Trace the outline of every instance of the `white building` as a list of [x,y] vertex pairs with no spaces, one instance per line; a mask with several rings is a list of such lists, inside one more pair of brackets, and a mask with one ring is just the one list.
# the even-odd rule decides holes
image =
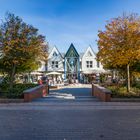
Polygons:
[[63,57],[56,47],[53,47],[49,54],[48,59],[47,70],[48,72],[55,71],[60,72],[64,72]]
[[48,60],[48,64],[42,63],[42,67],[40,70],[42,69],[43,71],[52,72],[57,72],[62,73],[62,78],[65,80],[69,80],[70,82],[74,81],[73,82],[77,80],[81,82],[90,82],[96,79],[93,79],[100,73],[104,72],[104,70],[102,66],[96,59],[96,54],[91,47],[88,47],[86,51],[83,53],[78,53],[73,44],[71,44],[67,52],[65,53],[60,53],[58,49],[55,47],[52,48],[49,53]]

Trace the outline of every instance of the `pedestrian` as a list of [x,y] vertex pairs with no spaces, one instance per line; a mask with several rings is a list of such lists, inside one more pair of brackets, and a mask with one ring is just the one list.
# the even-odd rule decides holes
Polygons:
[[39,84],[42,85],[43,84],[42,79],[39,79]]

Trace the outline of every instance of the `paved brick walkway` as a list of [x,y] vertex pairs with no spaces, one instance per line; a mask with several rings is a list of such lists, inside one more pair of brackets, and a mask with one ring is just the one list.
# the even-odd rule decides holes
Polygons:
[[33,101],[36,102],[50,102],[55,104],[57,102],[63,103],[64,102],[68,103],[75,102],[75,103],[82,102],[91,102],[100,101],[94,97],[91,96],[91,85],[83,85],[79,84],[77,85],[72,85],[66,86],[56,90],[50,90],[50,92],[48,96],[45,97],[47,98],[37,99]]
[[30,104],[20,105],[18,104],[0,105],[0,140],[65,140],[113,140],[139,140],[140,136],[139,129],[140,131],[140,109],[138,109],[136,103],[133,109],[127,105],[127,109],[118,109],[125,106],[120,104],[117,109],[113,107],[107,108],[112,104],[108,105],[104,105],[100,103],[89,106],[77,106],[77,107],[69,105],[65,106],[59,105],[53,106],[55,105],[38,105],[34,103]]
[[[91,95],[87,95],[87,98],[83,100],[81,99],[61,99],[57,101],[53,99],[47,99],[42,101],[42,99],[29,103],[20,103],[0,104],[0,140],[113,140],[140,140],[140,135],[139,131],[140,129],[140,103],[133,103],[125,102],[127,103],[119,102],[107,102],[109,103],[98,102],[95,98],[91,99],[86,99]],[[80,98],[79,92],[75,92],[77,93],[72,93],[72,95]],[[84,92],[81,98],[86,94],[83,89],[80,93]],[[89,87],[85,87],[86,91],[90,91]],[[70,90],[65,90],[66,92]]]

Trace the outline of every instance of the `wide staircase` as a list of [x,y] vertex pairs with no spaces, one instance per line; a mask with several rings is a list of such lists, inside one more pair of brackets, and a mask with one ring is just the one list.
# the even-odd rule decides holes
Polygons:
[[49,95],[46,96],[46,97],[34,100],[34,102],[38,102],[50,104],[52,105],[57,104],[62,105],[60,104],[65,105],[89,105],[93,103],[93,102],[97,102],[99,101],[95,96],[94,98],[91,94],[91,85],[88,85],[78,84],[76,85],[70,85],[59,88],[61,89],[50,90]]

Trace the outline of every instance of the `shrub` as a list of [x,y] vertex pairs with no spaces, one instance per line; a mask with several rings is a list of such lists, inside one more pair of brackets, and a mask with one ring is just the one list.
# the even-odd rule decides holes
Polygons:
[[7,98],[23,98],[23,91],[27,89],[32,88],[36,86],[38,86],[38,84],[33,84],[29,83],[31,84],[16,84],[13,86],[13,90],[11,91],[9,90],[8,85],[9,84],[0,84],[1,94],[2,92],[1,96]]
[[131,91],[129,92],[127,92],[127,88],[124,86],[108,86],[107,88],[111,90],[112,92],[112,97],[118,97],[122,98],[125,97],[129,98],[136,97],[140,98],[140,88],[135,87],[137,86],[131,88]]

